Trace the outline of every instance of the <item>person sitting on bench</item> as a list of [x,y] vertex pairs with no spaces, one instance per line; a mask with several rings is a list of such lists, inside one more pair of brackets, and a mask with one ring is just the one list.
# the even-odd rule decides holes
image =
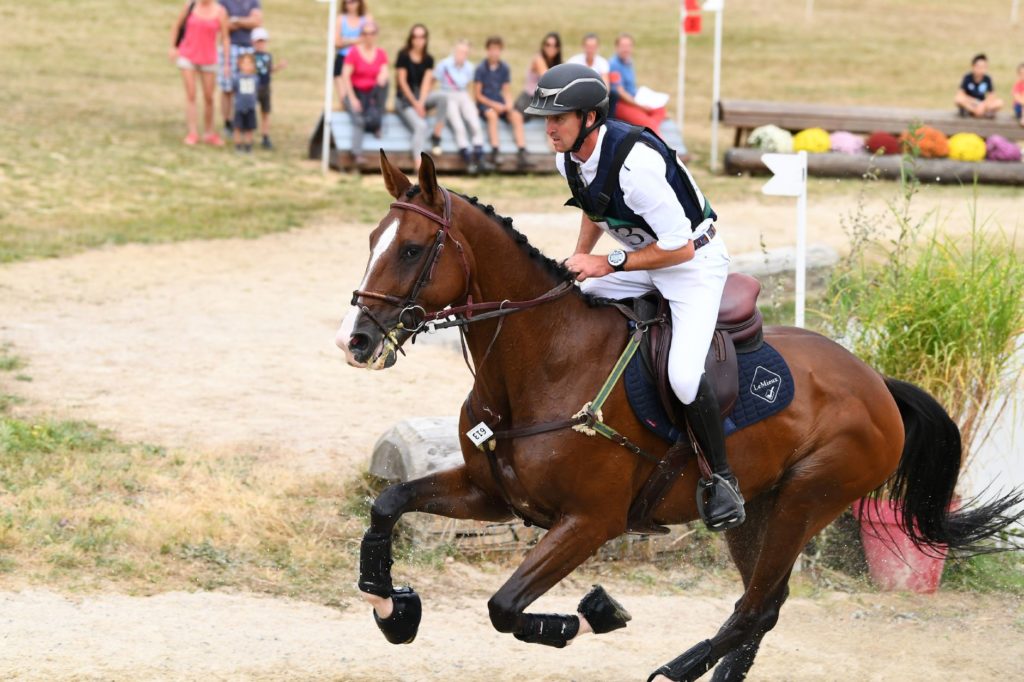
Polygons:
[[955,97],[955,103],[959,108],[961,115],[968,115],[979,118],[993,118],[998,110],[1003,107],[1003,102],[994,93],[995,88],[988,73],[988,61],[985,54],[976,54],[972,60],[971,71],[964,75],[959,89]]

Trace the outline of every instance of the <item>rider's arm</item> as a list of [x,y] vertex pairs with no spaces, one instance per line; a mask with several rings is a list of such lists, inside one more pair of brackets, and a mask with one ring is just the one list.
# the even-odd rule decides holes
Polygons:
[[602,231],[600,227],[595,223],[584,213],[581,218],[581,224],[579,237],[574,254],[590,254],[595,246],[601,235]]

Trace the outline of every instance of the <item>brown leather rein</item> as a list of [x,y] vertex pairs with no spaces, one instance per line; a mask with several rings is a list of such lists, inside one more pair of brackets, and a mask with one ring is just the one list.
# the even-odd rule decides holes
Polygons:
[[[410,292],[405,298],[374,291],[354,290],[351,303],[372,320],[387,338],[391,338],[396,331],[405,330],[411,334],[397,343],[392,339],[396,349],[404,353],[401,347],[405,341],[430,328],[434,330],[456,326],[463,327],[471,323],[504,316],[532,308],[560,298],[575,288],[571,281],[565,281],[536,298],[524,301],[514,301],[474,302],[470,293],[471,271],[463,246],[451,233],[451,197],[449,191],[442,187],[443,213],[439,215],[420,206],[404,201],[396,201],[389,205],[391,209],[409,210],[423,216],[440,225],[433,244]],[[467,303],[457,306],[448,306],[436,311],[429,312],[416,302],[421,292],[431,281],[447,240],[451,240],[460,257],[466,282],[462,296]],[[388,330],[366,306],[359,303],[360,297],[379,300],[401,309],[397,326]],[[404,319],[407,313],[414,316],[410,324],[406,326]]]

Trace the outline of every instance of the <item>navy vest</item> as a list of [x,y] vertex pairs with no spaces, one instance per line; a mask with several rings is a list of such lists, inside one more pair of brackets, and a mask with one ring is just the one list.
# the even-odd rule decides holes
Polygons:
[[627,206],[619,181],[619,171],[633,145],[638,142],[645,144],[659,153],[665,161],[667,182],[674,192],[693,229],[709,218],[716,221],[717,216],[706,199],[703,207],[692,182],[677,160],[676,153],[650,129],[634,126],[615,120],[607,120],[597,172],[593,181],[588,185],[584,182],[577,163],[572,160],[568,151],[564,156],[564,166],[573,197],[565,204],[580,208],[595,222],[606,222],[613,236],[630,246],[639,247],[656,240],[658,236],[652,226]]

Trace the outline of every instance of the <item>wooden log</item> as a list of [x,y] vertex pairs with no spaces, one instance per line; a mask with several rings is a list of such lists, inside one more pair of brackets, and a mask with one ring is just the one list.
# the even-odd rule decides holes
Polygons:
[[[965,162],[946,159],[921,159],[915,161],[911,168],[921,182],[945,184],[972,184],[976,179],[980,184],[1024,185],[1024,162]],[[887,179],[900,179],[904,157],[897,155],[880,156],[868,155],[850,155],[830,152],[808,155],[808,174],[813,176],[846,178],[863,177],[868,174]],[[761,159],[762,151],[755,149],[741,148],[729,150],[725,156],[725,171],[729,174],[767,174],[768,170]]]

